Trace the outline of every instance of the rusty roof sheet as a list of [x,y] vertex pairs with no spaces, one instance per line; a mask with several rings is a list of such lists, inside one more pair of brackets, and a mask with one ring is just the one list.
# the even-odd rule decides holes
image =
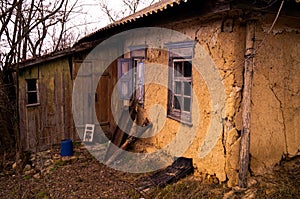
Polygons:
[[116,26],[122,24],[130,23],[131,22],[149,15],[152,15],[153,13],[157,13],[167,9],[169,7],[173,7],[175,3],[176,4],[178,5],[181,3],[189,1],[187,0],[162,0],[158,2],[139,11],[122,19],[105,27],[102,29],[105,29]]
[[154,14],[161,12],[165,10],[174,6],[174,5],[178,5],[189,1],[191,0],[160,0],[160,1],[139,11],[135,13],[123,18],[100,29],[88,35],[87,35],[78,41],[77,43],[82,43],[82,40],[102,31],[121,25],[122,25],[136,21],[138,19]]

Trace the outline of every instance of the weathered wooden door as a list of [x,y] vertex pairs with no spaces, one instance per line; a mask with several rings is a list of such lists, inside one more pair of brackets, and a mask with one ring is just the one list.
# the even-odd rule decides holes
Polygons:
[[109,72],[104,72],[100,78],[96,91],[95,96],[95,101],[97,118],[99,122],[100,126],[101,126],[104,128],[105,126],[109,128],[110,120],[110,97],[111,99],[110,94],[111,93],[109,84],[111,79],[110,76]]
[[[83,134],[84,128],[86,124],[94,124],[95,115],[94,106],[95,108],[93,97],[94,99],[94,91],[95,93],[93,86],[93,67],[92,62],[90,62],[84,61],[86,62],[79,63],[75,63],[75,69],[79,70],[75,72],[78,74],[76,76],[76,85],[74,88],[73,92],[76,97],[72,102],[76,104],[75,105],[76,110],[73,109],[73,114],[75,121],[76,127],[81,137]],[[78,68],[81,67],[80,69]]]

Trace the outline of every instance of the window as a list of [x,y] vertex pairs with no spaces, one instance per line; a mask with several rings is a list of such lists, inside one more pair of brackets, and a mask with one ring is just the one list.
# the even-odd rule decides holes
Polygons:
[[172,67],[170,68],[169,83],[169,93],[168,116],[174,119],[181,121],[185,123],[191,123],[191,119],[192,89],[192,65],[191,60],[174,58],[175,59],[171,59]]
[[130,59],[123,58],[118,60],[118,80],[119,78],[118,84],[119,98],[123,100],[129,100],[131,99],[132,91],[132,63],[131,59]]
[[38,80],[36,79],[27,79],[26,82],[26,88],[27,102],[27,106],[29,106],[38,105],[39,103],[39,97],[38,84]]
[[144,102],[144,70],[146,51],[146,46],[131,46],[130,48],[129,46],[130,52],[130,57],[132,58],[122,58],[118,60],[118,80],[119,78],[118,84],[119,98],[123,100],[136,100],[138,103],[143,104]]
[[167,113],[168,117],[176,120],[186,124],[192,125],[192,65],[193,49],[194,45],[194,41],[188,41],[186,42],[182,42],[172,43],[166,44],[169,50],[169,73],[168,84],[169,88],[168,97],[168,102]]
[[144,59],[138,59],[134,58],[133,61],[134,59],[133,65],[134,63],[134,74],[135,92],[135,98],[139,104],[144,104]]

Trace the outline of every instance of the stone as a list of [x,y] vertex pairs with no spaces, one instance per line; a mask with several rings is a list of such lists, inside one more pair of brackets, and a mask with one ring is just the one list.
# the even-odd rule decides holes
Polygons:
[[34,156],[33,155],[30,159],[31,163],[32,162],[36,161],[36,157]]
[[83,155],[80,155],[79,154],[78,159],[84,159],[87,158]]
[[12,167],[15,171],[17,168],[17,163],[15,162],[12,166]]
[[41,175],[45,176],[46,175],[50,173],[50,171],[55,167],[52,166],[50,166],[46,168],[42,170],[41,171]]
[[51,159],[49,159],[45,161],[44,166],[47,167],[53,164],[53,160]]
[[224,194],[223,199],[230,199],[234,197],[235,193],[235,191],[233,190],[230,191]]
[[249,189],[245,191],[245,195],[241,198],[244,199],[255,199],[256,197],[257,190],[253,188],[251,189]]
[[266,189],[265,192],[267,196],[269,196],[275,193],[277,191],[271,188],[270,189]]
[[60,159],[62,157],[58,154],[54,154],[52,158],[54,160]]
[[249,178],[247,183],[247,187],[252,187],[256,185],[257,185],[258,182],[256,182],[258,181],[253,178]]
[[41,177],[40,173],[37,173],[33,175],[33,178],[38,179],[42,178]]
[[25,170],[24,175],[31,175],[35,173],[36,172],[32,169],[26,171]]
[[27,171],[31,170],[31,166],[28,164],[26,164],[23,170],[24,172]]
[[61,160],[66,162],[70,161],[71,157],[72,156],[63,156]]
[[246,188],[242,188],[238,186],[233,187],[231,188],[236,192],[241,192],[246,191]]
[[70,159],[72,161],[74,161],[78,159],[76,156],[71,156]]

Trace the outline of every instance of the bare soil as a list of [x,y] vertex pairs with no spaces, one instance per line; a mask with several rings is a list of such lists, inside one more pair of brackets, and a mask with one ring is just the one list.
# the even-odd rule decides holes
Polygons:
[[[237,187],[229,188],[224,184],[220,184],[215,179],[202,176],[191,175],[175,183],[162,188],[154,187],[145,191],[138,190],[140,180],[152,174],[134,174],[126,173],[114,170],[100,163],[94,158],[81,146],[76,146],[73,157],[63,158],[55,158],[59,152],[57,148],[52,149],[50,153],[51,157],[50,161],[46,158],[42,167],[38,167],[37,163],[32,163],[31,169],[23,170],[17,173],[17,169],[11,169],[13,162],[5,165],[0,174],[0,198],[81,198],[183,198],[285,198],[300,198],[300,156],[284,162],[280,165],[276,166],[271,174],[263,176],[251,177],[249,181],[250,183],[248,189],[241,189]],[[49,150],[47,154],[43,156],[49,155]]]

